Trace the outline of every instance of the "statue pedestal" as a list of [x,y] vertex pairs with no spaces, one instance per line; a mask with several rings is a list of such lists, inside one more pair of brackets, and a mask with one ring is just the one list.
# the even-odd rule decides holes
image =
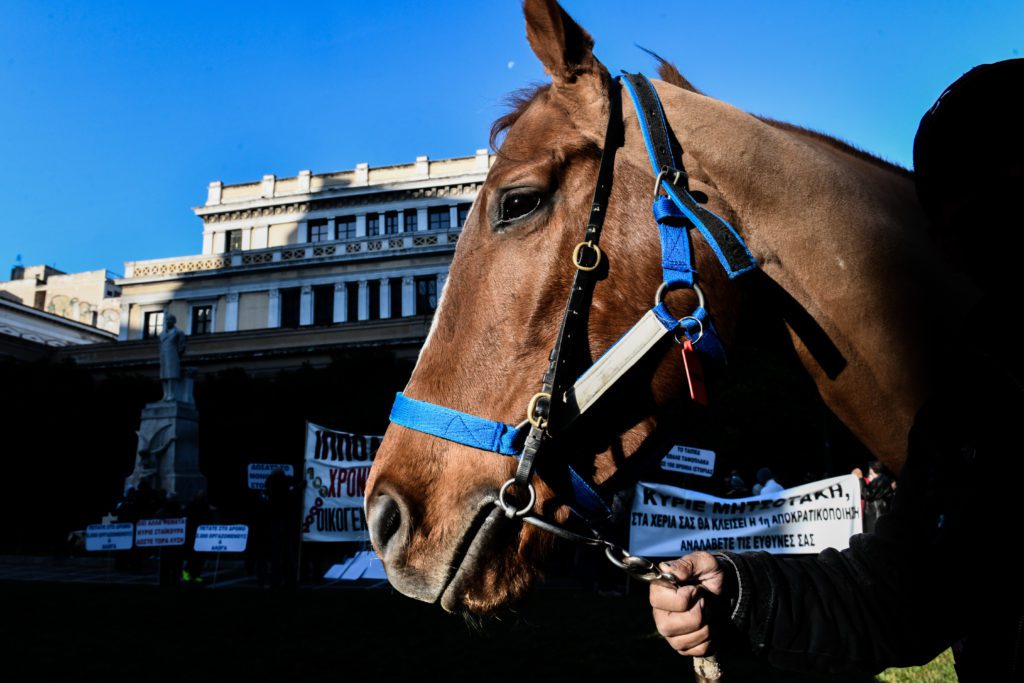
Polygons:
[[174,496],[183,504],[190,502],[197,493],[206,491],[206,479],[198,469],[198,411],[191,401],[174,400],[150,403],[143,408],[138,436],[138,451],[134,471],[125,481],[125,488],[138,486],[146,480],[154,490],[164,489],[169,496]]

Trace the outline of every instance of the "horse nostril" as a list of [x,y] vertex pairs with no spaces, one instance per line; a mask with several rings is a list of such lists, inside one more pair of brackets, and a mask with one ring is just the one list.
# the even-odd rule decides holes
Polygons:
[[372,506],[370,524],[371,539],[379,551],[383,554],[389,542],[400,528],[402,519],[401,511],[397,502],[390,496],[386,494],[381,494],[375,500]]

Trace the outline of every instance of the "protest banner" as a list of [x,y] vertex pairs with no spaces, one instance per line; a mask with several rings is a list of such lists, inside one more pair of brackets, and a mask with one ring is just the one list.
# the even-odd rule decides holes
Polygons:
[[706,477],[710,477],[714,475],[715,459],[716,455],[714,451],[686,446],[676,445],[661,460],[660,466],[663,470]]
[[304,541],[368,541],[369,537],[363,510],[363,500],[366,482],[372,462],[382,437],[361,435],[331,430],[307,422],[305,462],[304,508],[305,514],[302,527]]
[[629,549],[632,554],[650,557],[677,557],[696,550],[763,551],[775,554],[814,554],[826,548],[846,549],[851,536],[862,531],[860,484],[854,475],[846,475],[806,484],[770,494],[738,499],[723,499],[697,492],[666,485],[638,482],[631,514]]
[[186,538],[186,518],[170,518],[166,519],[140,519],[136,527],[135,542],[136,547],[163,547],[184,545]]
[[280,469],[289,477],[294,476],[294,469],[292,465],[286,464],[256,463],[250,463],[247,468],[248,478],[248,488],[252,490],[264,490],[266,480],[273,471]]
[[133,523],[112,523],[110,524],[96,524],[87,526],[85,546],[87,551],[97,551],[128,550],[132,548],[133,542]]
[[248,525],[201,525],[197,528],[194,546],[194,550],[198,552],[245,552],[248,534]]

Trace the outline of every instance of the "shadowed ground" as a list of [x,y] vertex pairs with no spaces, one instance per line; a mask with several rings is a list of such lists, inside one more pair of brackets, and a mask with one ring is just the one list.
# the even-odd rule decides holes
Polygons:
[[[624,597],[604,598],[578,588],[550,588],[540,591],[520,612],[479,626],[396,594],[385,586],[368,589],[326,587],[274,593],[241,587],[167,590],[145,585],[31,582],[0,580],[0,637],[5,681],[106,679],[203,682],[232,680],[339,681],[356,677],[378,680],[512,681],[577,680],[688,680],[690,662],[674,655],[653,631],[644,588]],[[765,671],[753,663],[727,660],[730,681],[873,681],[872,676],[802,677]],[[947,680],[943,678],[902,677],[885,680],[904,681]]]

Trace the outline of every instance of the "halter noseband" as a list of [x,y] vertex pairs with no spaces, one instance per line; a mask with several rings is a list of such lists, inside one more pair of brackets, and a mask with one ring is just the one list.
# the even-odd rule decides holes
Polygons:
[[[704,295],[697,284],[689,230],[697,228],[731,279],[757,267],[743,240],[726,221],[697,203],[688,191],[688,177],[674,154],[661,103],[650,81],[641,74],[624,74],[622,81],[633,103],[656,179],[652,210],[657,224],[662,252],[663,281],[656,294],[654,306],[603,355],[573,381],[574,355],[580,352],[576,340],[586,338],[586,320],[602,257],[599,240],[612,184],[615,152],[623,144],[624,124],[621,113],[621,94],[618,87],[609,88],[609,118],[594,196],[583,240],[575,247],[572,258],[576,271],[556,342],[539,392],[530,401],[525,422],[513,426],[398,394],[389,419],[395,424],[477,449],[520,458],[515,475],[501,487],[496,503],[511,518],[517,518],[575,542],[604,546],[610,560],[633,575],[648,580],[664,579],[650,561],[633,557],[614,544],[603,539],[595,527],[605,525],[612,510],[592,484],[566,464],[573,491],[569,508],[587,525],[587,535],[575,533],[532,512],[536,496],[531,480],[540,454],[554,438],[597,402],[622,376],[669,334],[683,335],[696,349],[721,360],[725,355],[705,305]],[[689,314],[677,320],[664,305],[665,292],[674,288],[691,288],[698,296],[698,307]],[[521,508],[505,499],[511,486],[527,491],[528,501]]]

